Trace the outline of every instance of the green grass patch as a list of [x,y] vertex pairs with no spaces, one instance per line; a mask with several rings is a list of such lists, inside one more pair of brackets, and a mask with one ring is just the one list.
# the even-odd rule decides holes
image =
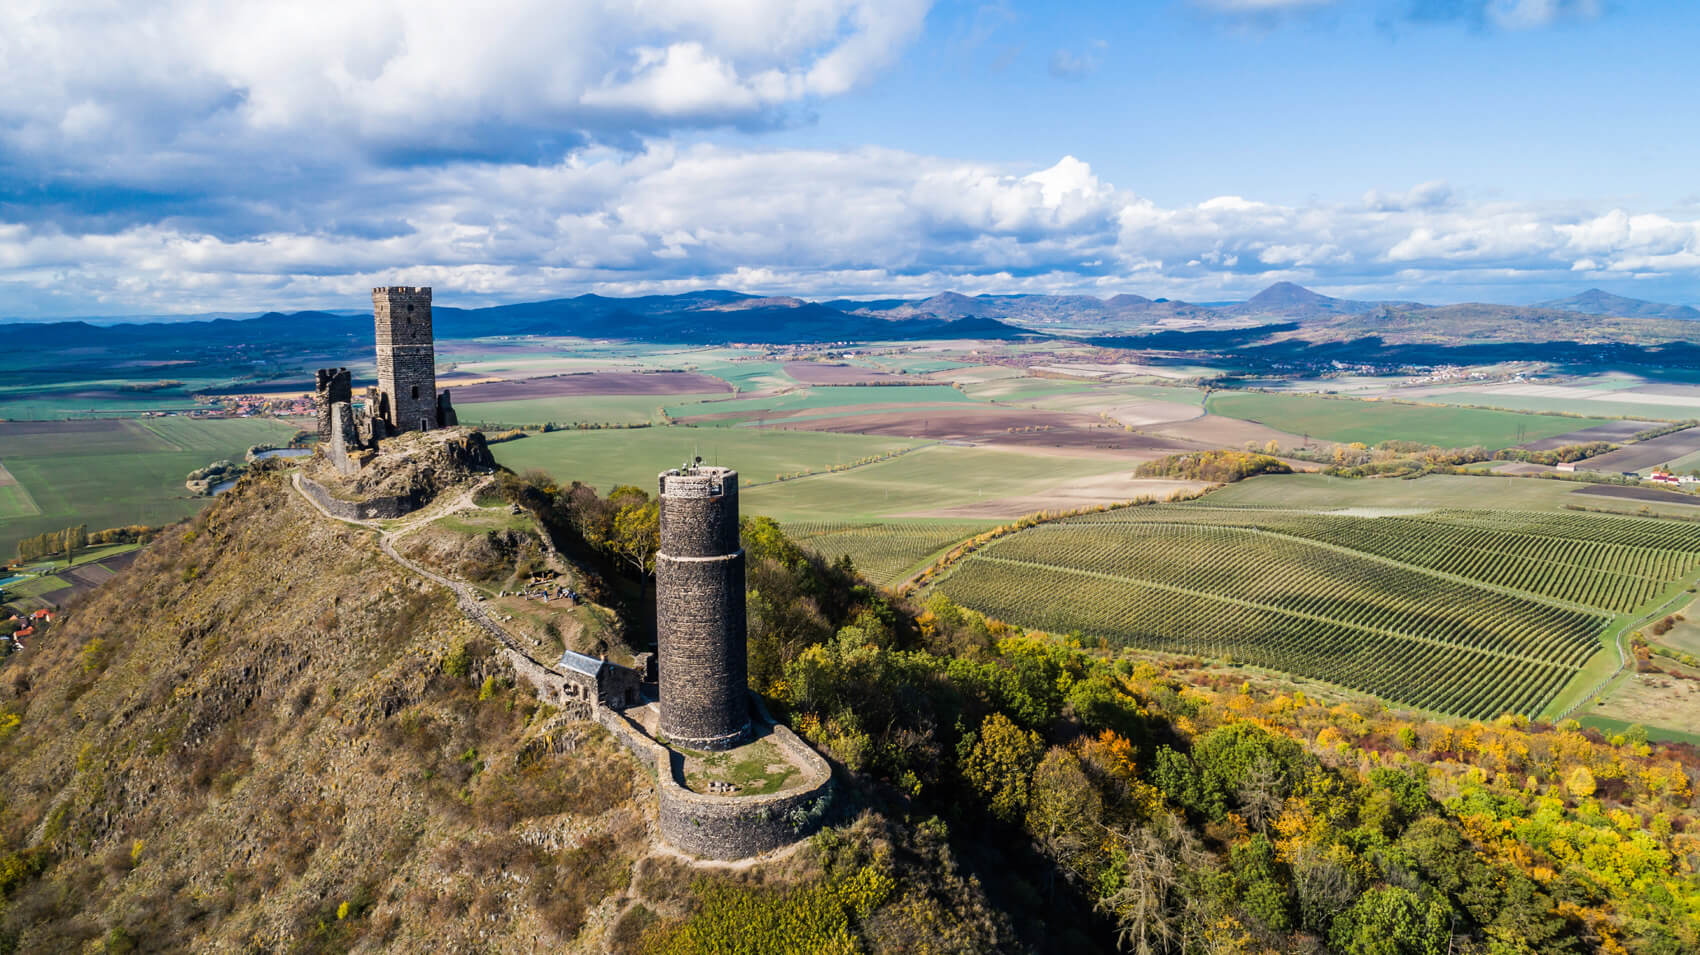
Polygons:
[[632,484],[653,491],[658,473],[699,455],[706,461],[738,469],[743,484],[774,480],[778,475],[825,469],[864,458],[916,446],[919,442],[897,438],[794,431],[668,427],[646,429],[609,431],[566,431],[534,435],[521,440],[496,444],[491,449],[499,463],[519,472],[537,468],[564,482],[575,480],[606,490],[618,484]]
[[769,515],[781,521],[817,521],[878,522],[890,516],[925,517],[927,511],[1037,493],[1072,478],[1127,471],[1127,464],[1101,457],[1076,458],[946,445],[929,445],[889,461],[850,470],[751,489],[743,495],[744,513]]
[[970,397],[948,385],[913,385],[907,386],[828,386],[797,389],[781,394],[758,398],[733,399],[695,404],[675,401],[668,405],[667,413],[677,419],[698,415],[739,413],[753,418],[765,411],[789,411],[875,404],[960,403],[972,401]]
[[1258,476],[1212,492],[1205,500],[1209,504],[1224,506],[1280,507],[1323,510],[1350,508],[1453,508],[1462,505],[1480,509],[1557,510],[1580,500],[1571,494],[1584,484],[1513,477],[1433,474],[1413,479],[1347,479],[1312,473]]
[[800,546],[829,561],[847,556],[862,575],[880,586],[891,587],[901,582],[949,548],[973,535],[997,525],[995,521],[967,522],[919,519],[873,523],[849,523],[794,520],[785,522],[783,528]]
[[1443,447],[1466,447],[1480,445],[1497,449],[1606,423],[1604,418],[1576,418],[1468,408],[1437,407],[1321,396],[1218,391],[1210,396],[1206,404],[1209,412],[1262,424],[1293,434],[1303,434],[1332,441],[1374,444],[1387,440],[1411,441]]
[[[1600,417],[1679,421],[1700,417],[1700,409],[1694,406],[1691,399],[1672,397],[1668,403],[1612,400],[1598,397],[1574,398],[1513,395],[1492,392],[1450,391],[1424,395],[1422,400],[1448,404],[1469,405],[1527,412],[1557,412],[1567,414],[1586,414]],[[1599,394],[1611,393],[1598,386],[1583,386],[1578,390],[1587,390]]]
[[[1649,741],[1700,744],[1700,733],[1650,725],[1641,724],[1646,731]],[[1589,714],[1577,714],[1577,720],[1583,726],[1599,730],[1608,737],[1626,732],[1633,724],[1623,720]]]
[[513,425],[554,423],[564,425],[578,424],[629,425],[662,421],[662,408],[675,402],[700,400],[713,397],[724,397],[723,393],[695,395],[655,395],[569,396],[460,404],[455,405],[461,424],[474,427],[486,425]]
[[0,422],[0,439],[6,444],[6,467],[35,503],[38,513],[31,515],[0,515],[0,554],[11,555],[21,538],[84,523],[92,530],[134,524],[165,524],[197,512],[210,498],[192,496],[182,486],[187,473],[217,459],[241,460],[248,447],[261,443],[283,444],[298,430],[295,423],[260,418],[216,420],[180,418],[176,419],[130,419],[100,422],[97,430],[77,430],[70,426],[92,424],[78,421],[42,434],[9,433]]
[[39,514],[39,509],[22,484],[12,483],[10,484],[0,484],[0,520],[15,518],[25,518]]
[[69,582],[55,575],[45,575],[8,586],[6,590],[8,596],[20,598],[27,597],[38,597],[61,590],[67,589],[72,586]]
[[737,791],[728,795],[755,796],[779,792],[795,777],[800,776],[800,770],[787,759],[770,740],[762,739],[730,751],[711,753],[691,753],[687,765],[687,785],[697,792],[708,792],[710,783],[724,783],[737,787]]

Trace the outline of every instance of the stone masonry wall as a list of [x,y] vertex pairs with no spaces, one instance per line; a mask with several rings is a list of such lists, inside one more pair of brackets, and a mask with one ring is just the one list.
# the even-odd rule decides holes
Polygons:
[[344,474],[354,473],[358,466],[350,455],[350,450],[359,448],[360,440],[351,404],[345,401],[337,401],[331,408],[331,432],[329,437],[321,442],[326,454],[338,471]]
[[347,501],[335,498],[324,486],[302,475],[299,479],[302,490],[325,510],[337,517],[349,520],[392,519],[402,517],[423,505],[411,495],[375,498],[363,501]]
[[737,533],[737,473],[728,468],[702,468],[660,475],[660,549],[656,559],[656,587],[661,734],[678,744],[697,749],[722,749],[738,744],[748,733],[745,564]]
[[803,788],[762,796],[719,796],[692,792],[684,787],[673,753],[650,738],[622,714],[598,706],[594,717],[656,773],[659,810],[658,826],[664,842],[700,858],[723,860],[747,858],[777,849],[807,837],[819,828],[831,801],[831,765],[782,725],[772,725],[773,743],[804,769],[806,776]]
[[321,442],[330,440],[333,425],[332,410],[337,402],[352,402],[351,374],[347,368],[317,369],[315,378],[314,404],[317,417],[318,434]]
[[373,289],[374,319],[379,388],[388,398],[388,422],[396,432],[434,429],[438,422],[430,287],[384,287]]

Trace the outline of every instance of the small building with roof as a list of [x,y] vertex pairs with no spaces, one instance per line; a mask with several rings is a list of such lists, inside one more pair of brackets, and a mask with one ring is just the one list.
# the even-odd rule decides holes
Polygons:
[[636,670],[611,663],[605,659],[569,650],[563,652],[554,669],[565,678],[565,693],[568,698],[596,702],[613,709],[620,709],[641,704],[640,675]]

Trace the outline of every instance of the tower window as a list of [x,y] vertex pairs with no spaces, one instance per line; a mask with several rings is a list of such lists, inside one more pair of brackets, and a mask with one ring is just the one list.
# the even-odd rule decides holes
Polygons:
[[411,396],[412,400],[419,400],[419,389],[417,385],[411,387]]

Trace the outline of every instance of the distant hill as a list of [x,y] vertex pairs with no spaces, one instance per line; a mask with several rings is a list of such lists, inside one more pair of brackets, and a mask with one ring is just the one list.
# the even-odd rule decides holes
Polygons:
[[1420,303],[1406,302],[1378,302],[1341,299],[1324,295],[1290,282],[1279,282],[1265,289],[1245,302],[1220,309],[1225,314],[1248,317],[1277,317],[1304,320],[1324,319],[1338,316],[1366,314],[1388,307],[1424,308]]
[[1700,320],[1700,309],[1687,306],[1665,304],[1630,298],[1609,293],[1597,288],[1593,288],[1574,296],[1538,303],[1533,307],[1611,316],[1656,318],[1682,320]]
[[[1700,320],[1700,309],[1624,298],[1597,289],[1533,306],[1470,303],[1439,306],[1399,301],[1366,301],[1332,297],[1290,282],[1278,282],[1242,302],[1206,305],[1124,293],[1105,298],[1081,295],[939,293],[926,298],[810,301],[792,296],[758,296],[724,289],[620,298],[594,294],[481,308],[436,307],[435,320],[438,338],[461,339],[508,335],[573,336],[687,344],[774,344],[975,338],[1010,340],[1032,335],[1126,336],[1171,330],[1219,331],[1297,322],[1303,329],[1284,334],[1319,341],[1374,335],[1395,341],[1603,339],[1641,342],[1687,338],[1688,330],[1673,331],[1668,323]],[[0,349],[73,349],[91,342],[198,350],[213,347],[297,345],[330,353],[370,334],[369,318],[362,312],[271,312],[244,321],[223,318],[97,325],[82,321],[0,323]]]
[[[748,343],[771,344],[883,340],[978,339],[1012,340],[1037,333],[987,317],[926,315],[893,319],[851,314],[820,304],[794,299],[760,298],[729,291],[622,299],[591,295],[574,298],[473,309],[438,306],[433,311],[435,334],[442,339],[463,339],[507,335],[573,336],[689,344]],[[247,320],[222,319],[165,323],[124,323],[100,327],[81,321],[0,324],[0,350],[18,353],[77,348],[95,341],[106,347],[129,345],[154,349],[203,350],[216,347],[298,345],[305,349],[341,350],[356,340],[370,341],[370,316],[306,311],[289,313],[273,312]]]

